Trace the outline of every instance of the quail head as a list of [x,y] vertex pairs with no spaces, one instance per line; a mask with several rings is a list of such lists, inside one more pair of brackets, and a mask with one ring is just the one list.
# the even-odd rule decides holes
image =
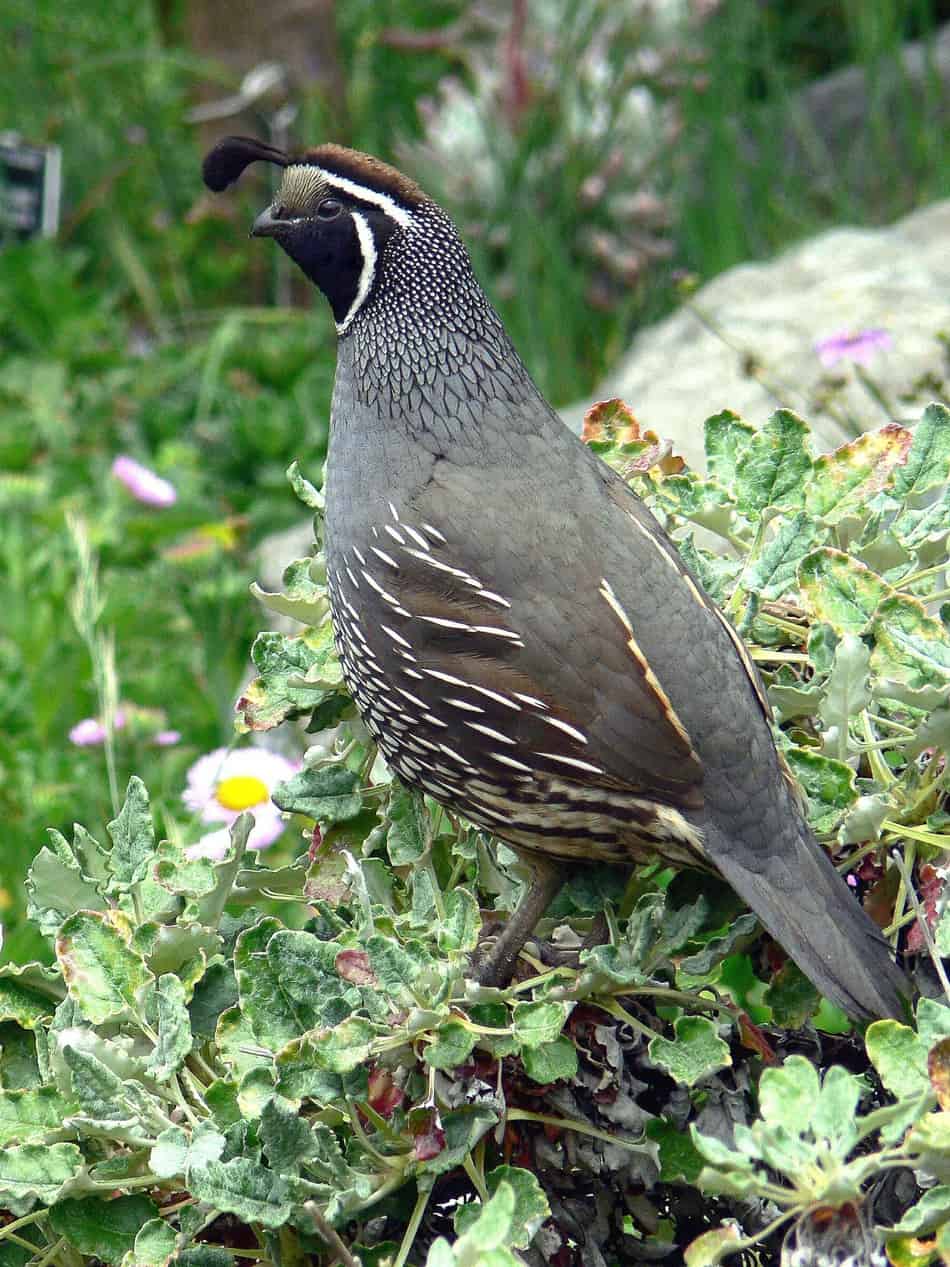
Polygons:
[[339,337],[326,490],[326,556],[333,625],[345,677],[363,720],[397,776],[507,842],[532,860],[536,881],[477,972],[483,981],[507,980],[522,946],[569,868],[583,863],[662,860],[721,873],[814,983],[835,1002],[857,1016],[900,1015],[903,981],[880,932],[851,894],[806,826],[798,797],[773,742],[767,699],[743,643],[703,590],[657,522],[630,489],[568,430],[540,394],[473,273],[465,247],[448,215],[405,175],[369,156],[327,143],[294,157],[249,138],[228,137],[206,156],[203,177],[212,190],[223,190],[255,159],[284,169],[275,200],[254,220],[253,236],[273,238],[329,300]]

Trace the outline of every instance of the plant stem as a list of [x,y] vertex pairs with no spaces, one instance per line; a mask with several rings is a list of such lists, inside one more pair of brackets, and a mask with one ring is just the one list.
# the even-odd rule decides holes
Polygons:
[[304,1208],[313,1220],[320,1235],[327,1243],[344,1267],[361,1267],[360,1259],[354,1258],[340,1238],[338,1232],[328,1224],[315,1201],[308,1201],[304,1203]]
[[892,786],[896,780],[890,769],[881,757],[875,746],[878,741],[877,736],[871,724],[867,710],[862,710],[860,717],[866,744],[870,746],[867,749],[868,761],[871,767],[875,780],[885,788]]
[[34,1256],[41,1254],[43,1251],[42,1247],[34,1245],[24,1238],[16,1234],[7,1234],[7,1229],[3,1229],[5,1236],[10,1242],[19,1246],[29,1251]]
[[430,1193],[428,1190],[418,1193],[417,1200],[408,1224],[397,1256],[393,1263],[393,1267],[403,1267],[411,1249],[426,1209]]
[[629,992],[636,995],[645,995],[681,1004],[686,1007],[703,1008],[707,1010],[715,1010],[732,1023],[736,1020],[735,1012],[727,1005],[714,999],[663,987],[637,987]]
[[399,1160],[387,1157],[378,1151],[370,1142],[359,1120],[358,1112],[353,1104],[348,1102],[347,1106],[349,1119],[355,1135],[366,1152],[377,1161],[380,1165],[389,1170],[396,1168],[401,1169]]
[[188,1058],[189,1062],[196,1066],[202,1077],[207,1079],[207,1085],[209,1085],[218,1079],[218,1075],[207,1063],[197,1051],[192,1051]]
[[890,855],[898,870],[900,879],[897,895],[895,901],[893,924],[899,925],[904,913],[906,905],[910,895],[916,898],[913,888],[912,874],[916,856],[916,842],[912,840],[906,844],[906,852],[902,856],[899,849],[891,849]]
[[47,1267],[58,1256],[60,1252],[67,1244],[65,1238],[60,1238],[31,1266],[34,1267]]
[[899,723],[889,718],[874,714],[867,710],[869,717],[874,724],[890,728],[902,735],[908,737],[914,736],[916,732],[911,728],[901,723]]
[[48,1208],[44,1208],[22,1217],[0,1228],[0,1241],[6,1239],[13,1233],[24,1227],[29,1226],[37,1222],[43,1218],[49,1213]]
[[881,826],[882,831],[900,837],[904,837],[945,850],[950,851],[950,834],[930,832],[889,820],[884,820]]
[[639,1141],[631,1141],[612,1134],[579,1120],[562,1118],[521,1109],[508,1109],[507,1121],[529,1121],[589,1136],[610,1144],[617,1145],[633,1151],[643,1151],[649,1148],[649,1144]]
[[892,851],[892,857],[901,875],[901,880],[921,929],[922,934],[946,998],[950,1003],[950,984],[941,957],[937,951],[928,921],[912,882],[913,855],[912,846],[908,846],[908,858],[901,857],[899,849]]
[[796,663],[809,664],[809,657],[805,653],[772,651],[764,647],[754,646],[749,648],[751,658],[757,662]]
[[478,1194],[482,1202],[486,1204],[490,1198],[484,1178],[475,1164],[471,1154],[467,1154],[463,1162],[463,1166]]
[[651,1040],[657,1036],[656,1032],[644,1023],[634,1017],[614,999],[599,1001],[598,1006],[608,1014],[627,1025],[646,1039]]
[[871,841],[857,850],[842,862],[837,864],[837,869],[840,874],[844,875],[869,854],[877,850],[881,845],[881,841]]
[[[925,568],[901,578],[895,583],[895,588],[901,591],[927,577],[947,571],[950,566],[946,560],[942,562]],[[930,597],[925,595],[918,597],[926,598]]]

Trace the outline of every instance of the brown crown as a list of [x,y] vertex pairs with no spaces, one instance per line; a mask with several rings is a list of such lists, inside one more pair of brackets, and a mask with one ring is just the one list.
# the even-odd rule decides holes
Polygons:
[[391,196],[405,206],[414,207],[430,200],[416,183],[392,166],[372,156],[332,143],[327,143],[307,150],[293,161],[314,164],[331,173]]
[[405,206],[415,207],[429,200],[417,184],[393,167],[369,155],[331,143],[324,144],[307,150],[298,156],[291,156],[254,138],[231,136],[221,139],[206,156],[203,165],[204,182],[213,190],[219,192],[237,180],[247,166],[256,161],[265,161],[284,167],[300,164],[311,164],[356,183],[391,196]]

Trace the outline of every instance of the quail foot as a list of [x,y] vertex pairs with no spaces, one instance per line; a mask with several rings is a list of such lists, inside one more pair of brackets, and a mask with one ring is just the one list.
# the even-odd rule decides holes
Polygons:
[[203,177],[212,190],[223,190],[257,159],[283,168],[280,189],[252,226],[253,236],[273,238],[327,298],[339,335],[326,491],[327,574],[335,635],[347,686],[394,774],[523,852],[535,867],[536,881],[477,972],[482,981],[502,982],[568,870],[584,864],[662,860],[721,873],[823,994],[857,1017],[901,1015],[904,981],[880,932],[856,901],[807,827],[795,788],[776,750],[763,688],[740,638],[706,595],[659,525],[634,493],[563,425],[536,387],[472,271],[468,254],[449,216],[408,177],[372,157],[328,143],[293,156],[249,138],[227,137],[206,156]]

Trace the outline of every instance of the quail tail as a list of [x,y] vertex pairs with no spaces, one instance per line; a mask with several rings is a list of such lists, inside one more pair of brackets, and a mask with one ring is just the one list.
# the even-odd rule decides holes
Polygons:
[[766,929],[822,993],[854,1018],[906,1018],[909,986],[879,928],[847,889],[832,862],[802,822],[789,822],[787,838],[772,843],[767,854],[745,855],[715,824],[705,824],[706,846],[724,877],[757,915]]

